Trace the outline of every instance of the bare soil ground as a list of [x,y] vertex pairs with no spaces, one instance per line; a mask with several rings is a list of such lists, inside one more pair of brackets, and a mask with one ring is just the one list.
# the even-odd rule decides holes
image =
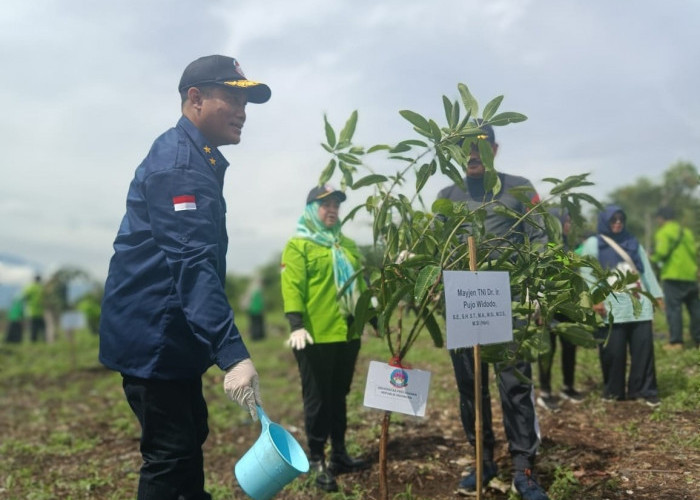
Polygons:
[[[104,412],[123,402],[118,391],[110,395],[94,389],[105,376],[117,383],[116,375],[97,366],[54,378],[48,374],[15,378],[0,385],[0,441],[16,443],[4,450],[0,472],[0,499],[106,499],[131,497],[115,495],[115,491],[134,491],[140,462],[137,428],[127,410]],[[585,401],[577,405],[564,404],[558,413],[539,411],[542,441],[537,467],[540,482],[552,493],[556,471],[566,469],[580,484],[577,490],[558,497],[579,500],[606,499],[700,500],[700,455],[696,444],[700,430],[700,410],[654,417],[656,411],[637,401],[603,403],[597,396],[598,389],[593,380],[583,381],[579,388],[590,392]],[[455,404],[430,404],[425,419],[393,416],[388,450],[389,498],[454,499],[459,479],[471,465],[472,449],[467,445]],[[339,476],[342,493],[330,495],[317,491],[310,477],[303,476],[277,496],[281,499],[379,499],[378,458],[378,431],[382,412],[366,410],[361,411],[363,421],[350,430],[353,448],[364,450],[373,463],[371,470]],[[237,456],[251,445],[260,433],[259,426],[214,422],[205,449],[207,484],[236,485],[233,468]],[[498,444],[496,455],[502,485],[507,488],[511,482],[510,461],[501,423],[498,397],[492,402]],[[299,409],[275,408],[271,403],[267,412],[279,416],[283,411],[285,422],[303,422]],[[219,375],[212,375],[210,408],[219,404]],[[509,493],[489,488],[483,499],[509,499]],[[286,424],[301,443],[305,443],[302,429]],[[297,374],[291,364],[286,379],[296,381]],[[233,488],[234,498],[246,498],[237,485]],[[40,452],[38,442],[52,447],[54,451]],[[448,388],[448,378],[434,382]],[[230,495],[215,495],[215,500],[228,499]],[[66,389],[80,397],[64,396]],[[115,420],[123,417],[125,424],[119,426]],[[371,433],[357,428],[375,428]],[[62,449],[60,439],[68,441]],[[21,479],[31,475],[32,482]],[[685,446],[692,439],[695,446]]]

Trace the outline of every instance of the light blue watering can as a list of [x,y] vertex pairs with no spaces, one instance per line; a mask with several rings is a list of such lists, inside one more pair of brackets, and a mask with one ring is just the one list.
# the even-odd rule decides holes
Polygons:
[[308,472],[309,468],[309,462],[301,446],[288,431],[278,424],[271,422],[261,407],[257,405],[257,411],[262,427],[262,433],[253,445],[236,464],[234,470],[237,481],[244,492],[254,500],[269,500],[300,474]]

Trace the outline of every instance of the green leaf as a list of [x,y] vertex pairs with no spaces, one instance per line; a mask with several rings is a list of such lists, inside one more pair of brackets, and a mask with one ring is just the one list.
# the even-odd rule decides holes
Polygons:
[[352,220],[357,212],[366,207],[365,205],[359,205],[355,207],[343,218],[342,224],[345,224],[348,220]]
[[340,133],[340,142],[351,142],[353,136],[355,131],[358,118],[358,113],[355,109],[352,113],[341,132]]
[[475,117],[478,115],[479,107],[478,103],[470,92],[468,88],[465,84],[458,84],[458,89],[462,99],[465,108],[470,115]]
[[440,275],[442,270],[439,266],[431,265],[421,269],[416,280],[414,291],[414,297],[417,302],[422,302],[428,292]]
[[484,107],[483,116],[483,121],[488,121],[495,113],[498,109],[504,97],[505,96],[501,95],[493,99]]
[[431,207],[431,212],[438,214],[448,215],[448,216],[453,214],[453,203],[450,199],[440,198],[434,201]]
[[413,146],[425,147],[429,146],[423,141],[418,140],[414,139],[408,139],[410,140],[405,140],[398,143],[398,145],[406,145]]
[[425,325],[433,341],[435,347],[439,348],[443,347],[443,338],[441,329],[433,314],[429,314],[424,317]]
[[592,184],[585,181],[581,178],[583,176],[568,176],[565,180],[561,182],[553,188],[550,192],[550,194],[554,195],[571,189],[575,187],[581,187],[581,185],[588,185]]
[[460,108],[457,102],[458,101],[454,101],[452,105],[452,116],[449,120],[449,124],[450,123],[452,128],[456,128],[459,122],[460,114]]
[[454,115],[452,107],[452,103],[450,99],[443,95],[443,104],[448,125],[453,128],[458,124],[455,122],[453,122],[454,118]]
[[430,164],[423,164],[419,169],[416,176],[416,192],[420,192],[427,182],[431,175],[431,168]]
[[394,154],[395,153],[400,153],[408,151],[411,149],[410,145],[400,143],[400,144],[396,145],[395,147],[391,148],[390,153]]
[[436,122],[431,119],[429,122],[430,129],[431,131],[431,135],[434,140],[434,141],[439,142],[442,138],[442,132],[440,128]]
[[431,128],[427,120],[422,116],[412,111],[408,110],[402,110],[398,113],[416,127],[416,129],[424,134],[429,136]]
[[389,150],[392,148],[388,145],[375,145],[371,147],[367,150],[367,154],[382,150]]
[[324,113],[324,121],[326,138],[329,146],[332,148],[335,147],[336,143],[336,138],[335,133],[333,129],[327,119],[327,117]]
[[382,182],[387,182],[388,178],[382,175],[376,174],[371,174],[360,179],[353,184],[352,188],[355,189],[375,184]]
[[349,164],[354,165],[360,165],[363,163],[360,159],[353,155],[346,153],[339,153],[338,156],[339,160],[340,160]]
[[410,283],[402,285],[392,293],[389,299],[384,306],[380,315],[380,327],[382,332],[389,332],[389,324],[393,314],[400,301],[410,294],[412,286]]
[[319,185],[322,185],[328,182],[332,177],[336,167],[336,159],[331,159],[322,173],[319,180]]
[[488,123],[494,126],[499,126],[506,125],[510,123],[516,123],[521,122],[526,120],[528,118],[526,116],[520,113],[512,112],[503,112],[493,117]]
[[356,334],[361,335],[365,325],[370,319],[372,310],[371,303],[372,294],[370,290],[364,290],[358,298],[353,315],[354,318],[349,330],[349,336]]
[[576,345],[590,348],[597,347],[600,342],[594,336],[590,328],[586,328],[577,324],[571,323],[562,323],[558,325],[554,332],[561,335],[566,340]]

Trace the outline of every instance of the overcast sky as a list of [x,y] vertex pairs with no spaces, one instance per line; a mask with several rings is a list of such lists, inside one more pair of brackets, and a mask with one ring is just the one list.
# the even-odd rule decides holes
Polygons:
[[[155,138],[178,121],[180,110],[177,85],[185,65],[200,56],[217,53],[236,56],[248,78],[265,82],[272,88],[272,99],[265,105],[250,104],[241,144],[221,148],[230,163],[225,186],[228,207],[229,271],[246,274],[275,258],[293,232],[308,191],[329,159],[322,149],[324,112],[338,130],[353,110],[360,112],[355,142],[366,146],[414,137],[411,127],[397,112],[407,108],[444,123],[442,96],[458,99],[457,83],[466,83],[482,106],[497,94],[506,96],[500,109],[527,114],[528,121],[497,129],[497,170],[529,177],[543,194],[549,185],[540,179],[590,172],[596,186],[588,191],[598,198],[643,176],[658,182],[661,173],[677,160],[700,161],[700,1],[546,0],[316,0],[235,1],[133,0],[106,2],[88,0],[5,0],[0,15],[0,44],[3,156],[0,166],[0,251],[28,259],[47,272],[63,265],[77,265],[104,279],[117,229],[123,214],[128,183]],[[362,243],[370,242],[370,228],[353,222],[344,231]],[[436,176],[425,189],[428,199],[450,181]],[[354,206],[365,198],[352,194],[343,208]]]

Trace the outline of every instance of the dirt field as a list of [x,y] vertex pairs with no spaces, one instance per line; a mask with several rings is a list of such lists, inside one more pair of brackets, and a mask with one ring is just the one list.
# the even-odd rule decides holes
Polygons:
[[[55,377],[49,373],[4,377],[0,386],[0,456],[0,499],[16,500],[67,499],[110,499],[133,498],[140,461],[137,427],[120,393],[118,377],[92,361],[92,365]],[[578,388],[590,393],[580,405],[563,404],[560,413],[539,412],[542,440],[537,468],[540,480],[554,499],[607,499],[700,500],[700,456],[699,450],[700,410],[682,412],[663,409],[652,409],[637,401],[603,403],[598,396],[599,388],[595,379],[581,379]],[[442,393],[446,399],[429,405],[425,419],[392,415],[388,456],[390,499],[454,499],[457,482],[471,464],[471,453],[461,428],[450,370],[437,365],[430,390]],[[232,470],[237,457],[254,442],[261,427],[244,422],[242,412],[230,410],[231,401],[224,401],[218,374],[207,374],[206,396],[210,404],[210,436],[205,446],[207,482],[216,500],[247,498],[237,486]],[[371,470],[339,476],[342,492],[329,496],[316,490],[310,477],[303,476],[280,494],[279,499],[378,499],[378,437],[382,412],[365,409],[355,410],[350,433],[353,448],[363,450],[374,461]],[[290,423],[303,421],[296,393],[297,374],[294,364],[276,361],[275,368],[264,368],[268,380],[294,389],[289,407],[268,406],[268,414],[284,419],[285,425],[304,444],[303,430]],[[511,484],[510,461],[500,419],[500,406],[496,397],[493,407],[501,485],[506,489]],[[562,492],[557,472],[566,471],[580,486]],[[484,499],[509,499],[509,493],[489,488]],[[363,371],[366,358],[358,366],[358,374]],[[239,421],[228,421],[233,413]]]

